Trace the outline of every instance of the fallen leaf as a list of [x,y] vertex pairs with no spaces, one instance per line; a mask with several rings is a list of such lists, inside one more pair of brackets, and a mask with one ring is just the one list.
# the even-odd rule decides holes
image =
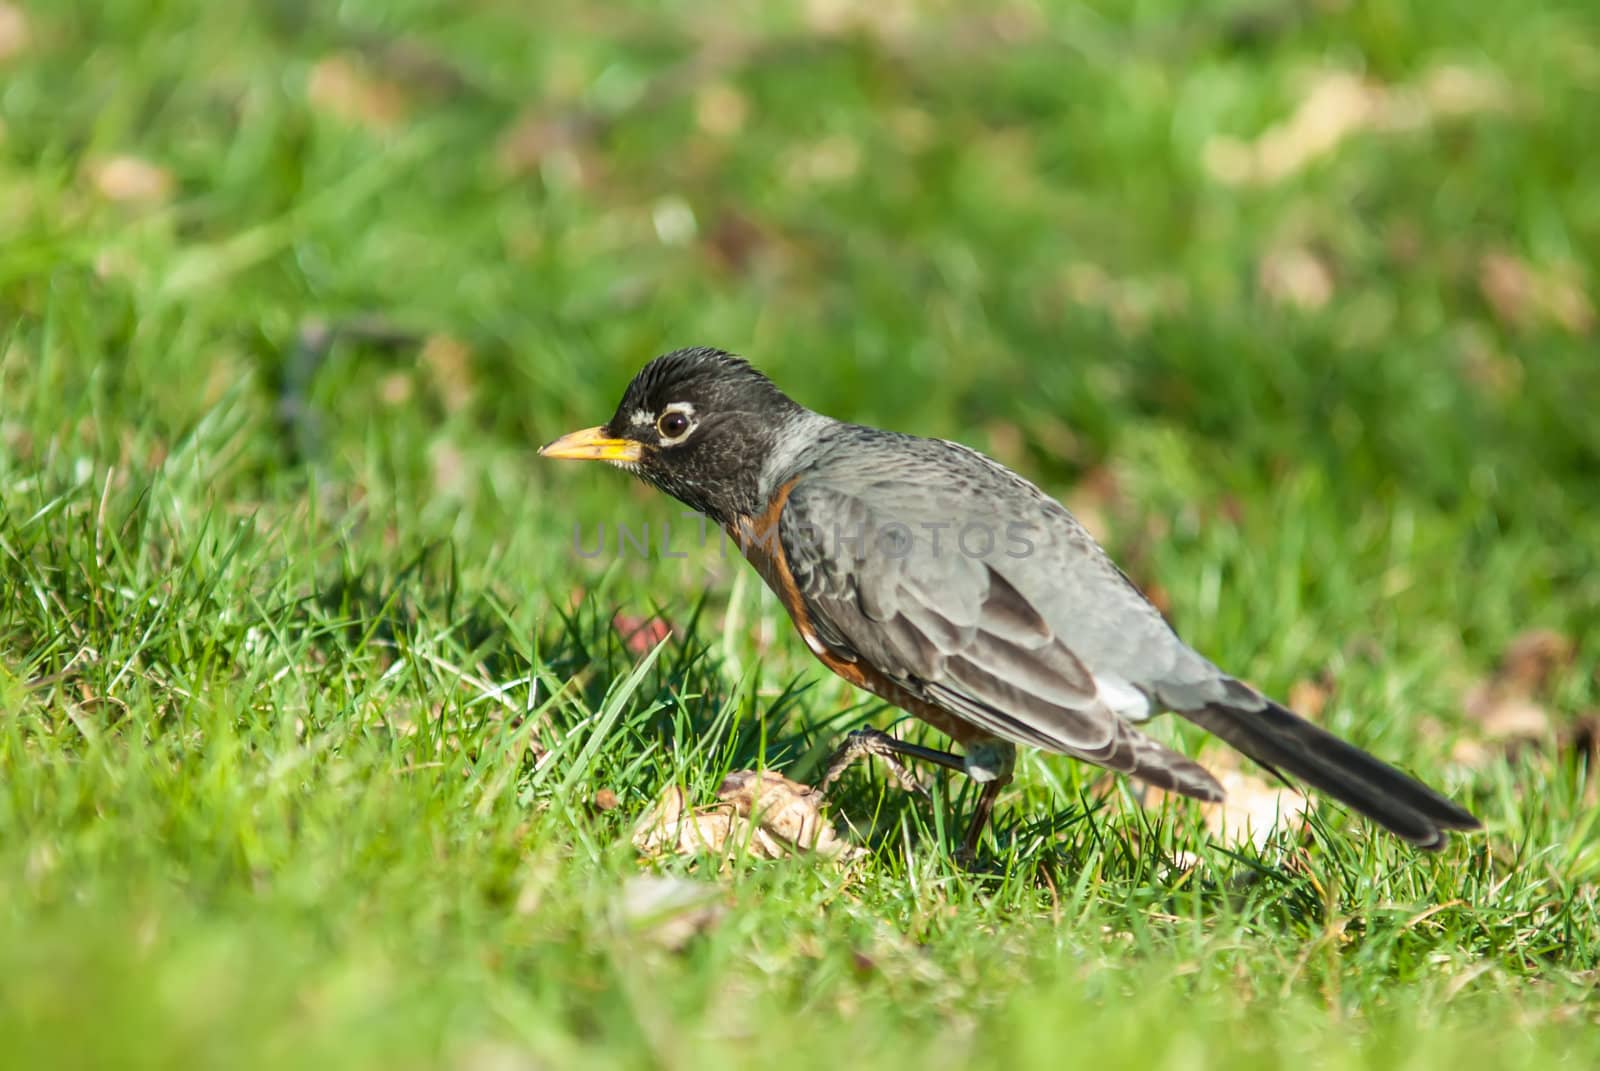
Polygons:
[[1479,683],[1469,690],[1464,701],[1464,711],[1478,726],[1487,739],[1495,741],[1522,741],[1540,739],[1549,732],[1551,721],[1544,707],[1527,694],[1494,681]]
[[31,34],[26,14],[21,8],[11,3],[0,0],[0,62],[12,59],[25,51],[31,42]]
[[338,53],[319,60],[310,71],[306,86],[307,103],[315,110],[347,123],[378,131],[390,130],[406,116],[408,101],[403,90],[396,84],[374,76],[360,59],[350,54]]
[[1062,500],[1068,510],[1099,543],[1108,543],[1112,534],[1110,515],[1122,513],[1126,502],[1116,470],[1110,465],[1098,464],[1085,471]]
[[677,876],[644,874],[630,877],[624,882],[613,915],[621,928],[645,937],[673,951],[682,949],[695,937],[707,931],[719,921],[726,909],[721,901],[722,890],[713,884]]
[[1271,250],[1262,258],[1257,271],[1257,283],[1262,292],[1276,304],[1290,306],[1305,311],[1315,311],[1327,305],[1334,292],[1333,274],[1325,260],[1305,247],[1295,245]]
[[414,394],[414,377],[408,372],[401,371],[391,373],[383,377],[379,382],[377,394],[380,401],[387,406],[397,406],[408,402]]
[[[1235,847],[1251,844],[1264,849],[1276,830],[1287,828],[1300,835],[1306,831],[1309,802],[1299,791],[1275,781],[1270,782],[1240,769],[1238,755],[1231,752],[1208,753],[1205,765],[1223,787],[1226,798],[1219,802],[1200,801],[1134,781],[1134,798],[1148,811],[1172,804],[1197,807],[1208,832],[1224,846]],[[1099,777],[1090,789],[1091,796],[1116,807],[1127,797],[1116,790],[1122,777],[1109,773]],[[1179,855],[1180,866],[1194,866],[1199,857],[1186,852]]]
[[761,772],[747,770],[730,773],[718,790],[719,800],[732,805],[741,817],[757,822],[760,828],[798,849],[812,851],[829,858],[856,853],[860,851],[841,840],[831,824],[820,814],[825,795],[821,791],[769,771]]
[[[1548,738],[1553,721],[1541,697],[1548,692],[1555,674],[1570,664],[1575,654],[1575,646],[1569,638],[1551,629],[1533,629],[1520,634],[1510,642],[1491,677],[1471,685],[1463,698],[1463,711],[1478,727],[1487,741],[1516,743]],[[1463,762],[1483,756],[1457,748],[1456,759]]]
[[682,787],[670,786],[635,825],[632,842],[643,854],[726,855],[739,852],[758,859],[779,859],[803,852],[812,852],[825,858],[851,860],[864,851],[843,841],[819,812],[824,798],[819,791],[771,772],[735,771],[724,780],[717,804],[691,808]]
[[1491,251],[1480,258],[1478,269],[1478,288],[1498,321],[1511,328],[1525,328],[1542,324],[1552,324],[1574,334],[1587,334],[1595,325],[1595,311],[1579,277],[1579,269],[1571,264],[1536,266],[1521,258],[1503,251]]
[[620,635],[627,650],[636,655],[645,655],[673,633],[671,626],[659,617],[636,617],[619,611],[613,616],[612,623]]
[[750,217],[735,209],[723,206],[703,238],[704,247],[718,266],[733,273],[744,273],[758,257],[772,246],[772,239],[765,230]]
[[1232,848],[1253,843],[1257,849],[1264,848],[1277,828],[1288,828],[1297,835],[1305,833],[1308,802],[1304,795],[1279,783],[1269,783],[1258,777],[1236,770],[1215,771],[1226,793],[1226,799],[1219,803],[1202,803],[1200,807],[1206,827],[1221,843]]
[[824,36],[838,36],[858,33],[888,42],[904,36],[915,26],[917,15],[911,0],[807,0],[804,13],[807,25],[814,33]]
[[1443,66],[1426,71],[1413,83],[1387,87],[1349,71],[1334,70],[1317,73],[1292,113],[1252,140],[1220,135],[1209,140],[1203,149],[1205,166],[1216,180],[1232,185],[1269,185],[1282,182],[1336,151],[1349,137],[1366,130],[1393,131],[1415,130],[1439,119],[1455,119],[1472,114],[1508,110],[1512,97],[1504,81],[1489,72],[1458,66]]
[[1326,673],[1322,678],[1297,680],[1289,687],[1286,698],[1289,708],[1306,719],[1313,721],[1319,720],[1332,694],[1332,680]]
[[1511,103],[1511,92],[1505,81],[1485,71],[1455,64],[1448,64],[1426,70],[1420,80],[1418,89],[1430,112],[1435,116],[1451,117],[1509,110]]
[[1503,655],[1497,677],[1504,684],[1532,693],[1546,688],[1555,672],[1570,665],[1576,653],[1576,647],[1571,639],[1553,629],[1533,629],[1521,633],[1511,641]]
[[697,125],[705,133],[720,137],[728,137],[738,133],[743,127],[749,112],[748,98],[737,88],[725,82],[716,82],[703,87],[695,95],[695,112]]
[[156,204],[166,201],[172,193],[174,182],[171,173],[159,165],[131,155],[119,155],[93,166],[91,178],[97,191],[104,197],[114,202],[136,204]]
[[694,809],[689,807],[684,790],[678,786],[670,786],[634,826],[632,841],[638,850],[646,854],[722,855],[732,835],[737,816],[728,808]]

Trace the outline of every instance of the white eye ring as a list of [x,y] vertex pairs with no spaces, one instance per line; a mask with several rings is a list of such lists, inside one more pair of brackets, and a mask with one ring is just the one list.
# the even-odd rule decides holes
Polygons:
[[683,441],[694,431],[697,425],[692,404],[685,402],[674,402],[665,407],[656,422],[656,429],[662,445],[674,445]]

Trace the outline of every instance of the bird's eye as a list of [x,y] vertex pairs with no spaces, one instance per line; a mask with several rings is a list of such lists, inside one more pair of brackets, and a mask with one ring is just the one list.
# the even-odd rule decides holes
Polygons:
[[682,436],[690,429],[690,419],[684,412],[673,410],[661,415],[657,422],[657,429],[662,438],[669,440],[676,439]]

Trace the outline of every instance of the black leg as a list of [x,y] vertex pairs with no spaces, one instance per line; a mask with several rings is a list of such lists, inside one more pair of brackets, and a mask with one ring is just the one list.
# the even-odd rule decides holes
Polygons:
[[984,784],[978,800],[962,846],[957,857],[963,864],[970,865],[976,858],[978,844],[984,831],[990,820],[995,802],[1001,790],[1010,782],[1011,778],[1007,776],[1002,780],[993,780]]
[[951,770],[983,778],[983,787],[957,859],[968,865],[975,859],[978,843],[989,822],[999,793],[1012,779],[1015,747],[1004,741],[990,740],[968,747],[968,755],[962,756],[905,742],[877,729],[869,728],[851,732],[832,757],[819,787],[824,793],[851,764],[866,756],[882,758],[901,787],[923,794],[927,792],[901,760],[909,758],[929,762]]

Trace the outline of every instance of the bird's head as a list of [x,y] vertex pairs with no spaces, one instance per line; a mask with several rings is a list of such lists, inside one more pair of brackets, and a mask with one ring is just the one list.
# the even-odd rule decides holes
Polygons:
[[540,449],[541,456],[562,459],[605,461],[630,472],[721,523],[760,511],[763,464],[795,415],[807,412],[746,361],[718,349],[681,349],[655,358],[632,379],[609,423],[565,435]]

